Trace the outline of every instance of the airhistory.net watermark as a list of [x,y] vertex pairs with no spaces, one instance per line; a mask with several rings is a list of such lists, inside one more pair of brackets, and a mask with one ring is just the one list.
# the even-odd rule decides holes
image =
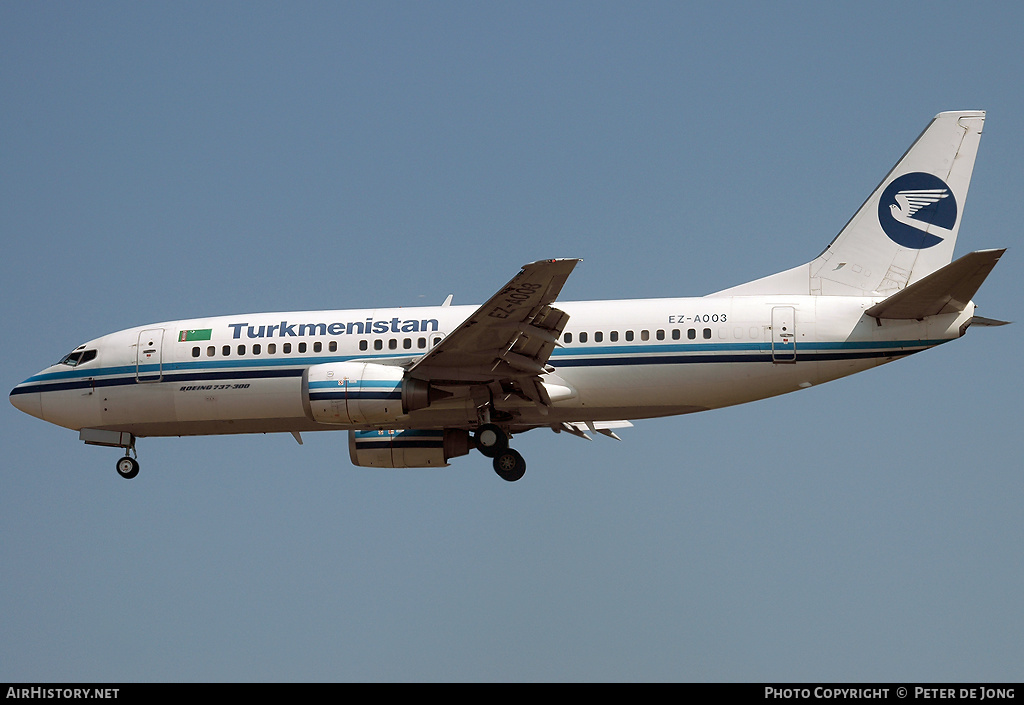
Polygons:
[[5,697],[9,699],[13,698],[22,699],[117,699],[119,688],[64,688],[42,687],[7,687]]

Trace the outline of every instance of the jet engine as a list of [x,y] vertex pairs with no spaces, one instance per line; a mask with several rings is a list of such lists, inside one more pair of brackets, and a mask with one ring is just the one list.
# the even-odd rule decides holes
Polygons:
[[402,380],[404,372],[403,368],[369,363],[341,362],[316,365],[309,368],[306,383],[308,401],[312,417],[318,422],[332,424],[372,424],[393,422],[404,413],[402,403]]
[[308,370],[304,386],[310,416],[320,423],[347,425],[370,425],[391,423],[404,414],[427,407],[436,400],[451,397],[450,393],[435,388],[423,380],[403,379],[404,371],[401,367],[359,362],[337,362],[311,366]]

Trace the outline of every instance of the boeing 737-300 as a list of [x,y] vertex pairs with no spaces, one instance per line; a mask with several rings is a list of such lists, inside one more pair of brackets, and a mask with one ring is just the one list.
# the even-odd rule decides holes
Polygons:
[[520,480],[527,466],[509,439],[539,427],[585,437],[588,432],[611,436],[634,420],[704,411],[778,395],[830,381],[925,350],[962,336],[969,327],[1004,323],[976,316],[972,298],[1005,250],[980,250],[952,259],[985,116],[980,110],[939,113],[821,254],[803,265],[705,296],[688,298],[563,302],[557,297],[579,259],[549,259],[528,264],[483,305],[409,308],[244,314],[163,322],[123,330],[88,341],[11,390],[10,401],[23,412],[77,432],[85,443],[126,449],[115,467],[127,479],[138,474],[138,437],[280,432],[293,433],[346,429],[353,464],[374,467],[439,467],[475,448],[491,460],[495,472],[506,481]]

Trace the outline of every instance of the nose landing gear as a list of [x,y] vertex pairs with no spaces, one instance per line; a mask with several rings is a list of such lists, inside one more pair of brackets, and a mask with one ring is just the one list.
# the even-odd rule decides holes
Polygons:
[[115,467],[119,475],[126,479],[131,479],[137,476],[139,472],[139,464],[136,459],[137,455],[135,448],[135,437],[131,432],[84,428],[80,430],[80,440],[89,445],[124,448],[125,456],[118,460]]

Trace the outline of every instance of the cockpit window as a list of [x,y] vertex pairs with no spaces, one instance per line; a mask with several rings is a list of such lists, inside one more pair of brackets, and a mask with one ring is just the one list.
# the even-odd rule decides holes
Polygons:
[[76,350],[64,357],[59,364],[64,364],[73,367],[86,363],[96,358],[97,354],[97,350],[93,349],[87,350]]

